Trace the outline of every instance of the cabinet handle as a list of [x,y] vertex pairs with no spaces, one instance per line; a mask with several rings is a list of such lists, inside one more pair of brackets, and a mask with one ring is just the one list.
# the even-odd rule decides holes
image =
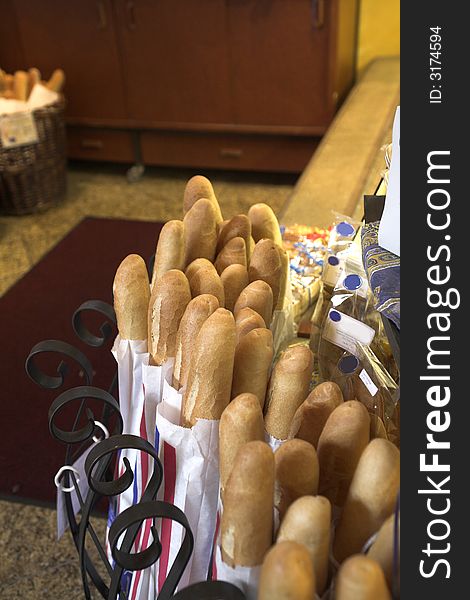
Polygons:
[[102,0],[98,0],[97,2],[98,18],[99,20],[98,27],[101,31],[102,30],[106,29],[107,25],[106,11],[104,3]]
[[91,139],[82,139],[81,142],[81,147],[87,149],[102,149],[103,147],[103,143],[101,140]]
[[132,1],[128,1],[126,4],[126,9],[128,17],[127,23],[128,29],[133,30],[137,29],[136,28],[135,11],[135,3]]
[[224,158],[241,158],[244,152],[240,149],[234,148],[222,148],[220,151],[220,156]]
[[313,21],[314,27],[318,30],[322,29],[324,25],[325,17],[325,9],[324,0],[312,0],[312,5]]

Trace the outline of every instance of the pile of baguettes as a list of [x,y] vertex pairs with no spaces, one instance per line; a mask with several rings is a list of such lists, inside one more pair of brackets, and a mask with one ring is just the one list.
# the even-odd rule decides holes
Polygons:
[[48,81],[43,81],[39,69],[33,67],[27,71],[19,70],[12,74],[7,73],[0,68],[0,97],[8,99],[14,99],[23,101],[27,101],[33,87],[37,84],[41,84],[48,89],[55,92],[60,93],[65,83],[65,76],[62,69],[55,69]]
[[[257,595],[260,600],[312,599],[325,593],[338,600],[383,600],[391,598],[395,529],[394,514],[399,487],[399,451],[390,441],[381,438],[371,439],[371,420],[365,406],[357,400],[344,402],[338,385],[325,381],[310,391],[314,356],[306,344],[292,343],[274,361],[271,325],[272,313],[283,308],[288,279],[288,257],[283,249],[279,226],[273,211],[265,204],[254,204],[246,214],[224,221],[210,181],[198,175],[189,180],[184,193],[184,220],[167,222],[160,233],[151,284],[142,258],[132,254],[119,265],[114,284],[115,306],[118,323],[126,323],[126,331],[119,331],[124,339],[147,340],[152,363],[159,366],[174,357],[173,386],[182,392],[181,426],[192,427],[198,419],[219,420],[219,455],[221,514],[219,553],[224,564],[234,570],[261,567]],[[378,534],[367,555],[362,553],[365,544]]]

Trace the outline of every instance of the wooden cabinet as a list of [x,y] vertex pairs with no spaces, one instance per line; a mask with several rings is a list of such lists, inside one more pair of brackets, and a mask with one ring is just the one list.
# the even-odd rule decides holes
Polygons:
[[38,66],[46,76],[58,65],[66,71],[67,120],[69,127],[69,157],[129,161],[138,147],[145,163],[152,164],[242,169],[301,171],[332,119],[339,100],[353,83],[357,0],[178,0],[21,0],[0,0],[3,21],[0,25],[0,67],[12,69]]

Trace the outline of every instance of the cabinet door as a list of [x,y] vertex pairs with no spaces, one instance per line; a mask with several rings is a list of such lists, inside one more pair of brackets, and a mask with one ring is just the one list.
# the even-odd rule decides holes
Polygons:
[[116,0],[116,5],[126,83],[126,93],[130,117],[157,126],[167,124],[171,127],[179,123],[184,127],[188,124],[223,123],[232,122],[226,22],[225,0]]
[[80,120],[124,119],[126,115],[119,59],[114,27],[111,0],[13,0],[17,21],[17,25],[25,60],[28,66],[36,66],[41,70],[43,77],[48,78],[55,68],[60,67],[64,69],[66,77],[65,93],[67,102],[66,116]]
[[329,85],[330,56],[332,3],[328,0],[241,0],[227,0],[229,31],[233,72],[233,89],[237,123],[276,126],[325,127],[331,118],[332,95]]

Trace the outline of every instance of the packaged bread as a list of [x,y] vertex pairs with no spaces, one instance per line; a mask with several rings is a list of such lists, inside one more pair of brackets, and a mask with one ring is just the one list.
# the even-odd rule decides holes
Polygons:
[[14,73],[13,87],[14,95],[16,99],[22,101],[26,101],[28,97],[29,85],[29,77],[27,72],[20,70]]
[[340,389],[338,385],[332,382],[322,382],[315,387],[296,411],[293,418],[288,437],[291,438],[295,437],[307,441],[317,448],[320,435],[332,411],[343,402],[343,397]]
[[273,296],[273,308],[277,307],[281,292],[282,281],[285,275],[283,262],[281,256],[279,246],[269,239],[260,239],[255,246],[252,254],[248,271],[250,282],[258,280],[262,280],[269,284],[272,290]]
[[217,224],[221,223],[223,219],[219,205],[211,183],[205,176],[197,175],[189,179],[185,187],[183,202],[183,209],[185,214],[190,210],[199,199],[203,198],[210,201],[215,211],[215,217]]
[[220,308],[225,306],[225,293],[223,284],[218,274],[213,265],[209,263],[208,265],[198,268],[194,273],[189,280],[189,282],[192,298],[202,294],[210,294],[215,296],[218,300]]
[[223,562],[232,567],[241,566],[250,567],[261,565],[264,557],[272,543],[273,535],[274,458],[270,447],[264,441],[250,441],[242,446],[238,451],[229,477],[224,489],[224,508],[221,518],[221,551]]
[[316,495],[318,490],[319,472],[319,465],[316,451],[314,447],[303,440],[293,439],[287,441],[277,449],[274,455],[275,461],[275,497],[274,502],[279,511],[281,522],[288,508],[299,497],[309,495]]
[[235,304],[241,292],[248,284],[248,272],[245,266],[238,264],[232,264],[225,268],[220,277],[224,289],[225,303],[225,307],[229,310],[233,312]]
[[181,424],[186,427],[192,427],[198,418],[202,419],[219,420],[224,410],[230,401],[236,340],[235,320],[231,312],[223,308],[218,308],[203,323],[196,338],[191,355],[186,387],[183,395]]
[[364,555],[357,554],[347,559],[341,566],[337,575],[335,587],[335,600],[391,600],[391,596],[387,588],[383,572],[378,564],[370,558]]
[[267,388],[273,357],[273,339],[272,332],[265,328],[255,328],[247,333],[246,335],[242,335],[236,347],[232,387],[232,399],[243,393],[250,393],[256,396],[261,409],[263,409],[266,395]]
[[233,311],[236,317],[242,309],[247,307],[250,308],[259,314],[263,319],[266,325],[269,326],[271,322],[273,310],[273,295],[272,290],[269,284],[262,280],[255,280],[250,283],[243,289],[235,303]]
[[229,240],[216,257],[214,264],[219,275],[229,266],[233,264],[239,264],[245,267],[247,266],[246,253],[246,247],[244,239],[240,237],[236,237]]
[[186,385],[191,357],[194,347],[196,338],[202,325],[210,315],[219,308],[219,302],[215,296],[208,294],[202,294],[194,298],[189,302],[181,319],[176,338],[176,346],[175,363],[173,373],[173,387],[179,389]]
[[191,293],[188,280],[182,271],[173,269],[163,274],[156,282],[151,294],[148,315],[148,333],[150,360],[150,364],[161,365],[168,359],[176,356],[176,338],[181,319],[191,298]]
[[147,268],[145,262],[141,256],[134,254],[130,254],[120,264],[115,274],[113,286],[114,307],[119,334],[122,339],[135,340],[147,340],[148,331],[147,320],[150,295],[150,289]]
[[[394,574],[394,557],[395,543],[399,546],[400,535],[399,534],[399,522],[398,520],[397,535],[395,539],[395,514],[391,514],[385,521],[378,532],[375,540],[370,547],[367,554],[368,557],[376,561],[381,567],[388,585],[389,589],[392,589]],[[399,552],[397,552],[397,568],[399,564]]]
[[315,576],[311,559],[309,552],[305,546],[295,541],[282,541],[274,545],[267,554],[263,562],[260,575],[258,600],[311,600],[315,598],[316,587]]
[[343,506],[355,471],[361,456],[369,441],[370,420],[367,410],[360,402],[353,400],[339,404],[330,415],[320,435],[317,448],[320,467],[320,475],[319,492],[328,498],[333,505]]
[[262,239],[270,239],[280,246],[282,246],[282,238],[279,223],[271,207],[264,203],[258,203],[251,206],[248,212],[248,217],[251,223],[252,231],[252,236],[255,242],[258,242]]
[[308,395],[313,368],[313,353],[306,345],[296,345],[289,348],[282,353],[274,368],[270,378],[266,402],[265,417],[265,427],[267,432],[275,438],[281,440],[287,439],[295,412]]
[[224,222],[222,226],[219,229],[217,248],[217,253],[219,253],[226,245],[229,241],[237,237],[241,237],[245,241],[246,255],[246,261],[248,265],[250,259],[251,239],[251,223],[246,215],[240,214],[233,217],[228,221]]
[[157,243],[151,285],[152,290],[156,281],[166,272],[172,269],[183,270],[184,266],[184,245],[183,222],[179,220],[170,220],[162,227]]
[[247,307],[239,311],[236,316],[235,319],[237,335],[237,345],[241,339],[251,331],[258,328],[266,328],[265,323],[262,318],[258,313],[251,309]]
[[185,215],[183,220],[184,226],[184,262],[186,266],[194,260],[198,258],[205,258],[210,261],[214,261],[217,241],[217,230],[216,213],[213,205],[208,199],[200,198]]
[[46,85],[47,88],[57,93],[60,93],[65,83],[65,75],[63,70],[59,68],[54,70],[51,76]]
[[223,499],[224,490],[233,467],[238,450],[247,442],[256,441],[264,441],[264,426],[263,417],[258,398],[254,395],[250,393],[244,393],[239,395],[230,402],[223,412],[220,420],[219,431],[219,465],[221,494]]
[[312,562],[315,576],[317,593],[320,595],[324,592],[328,579],[329,554],[331,525],[331,505],[327,498],[320,496],[311,496],[307,495],[296,499],[288,508],[281,523],[277,536],[277,543],[284,541],[293,541],[303,544],[308,549]]
[[394,511],[396,504],[400,478],[400,452],[392,442],[377,437],[369,443],[362,454],[353,477],[342,513],[336,528],[333,550],[333,554],[337,561],[341,562],[353,554],[360,552],[369,538],[380,529],[383,523]]

